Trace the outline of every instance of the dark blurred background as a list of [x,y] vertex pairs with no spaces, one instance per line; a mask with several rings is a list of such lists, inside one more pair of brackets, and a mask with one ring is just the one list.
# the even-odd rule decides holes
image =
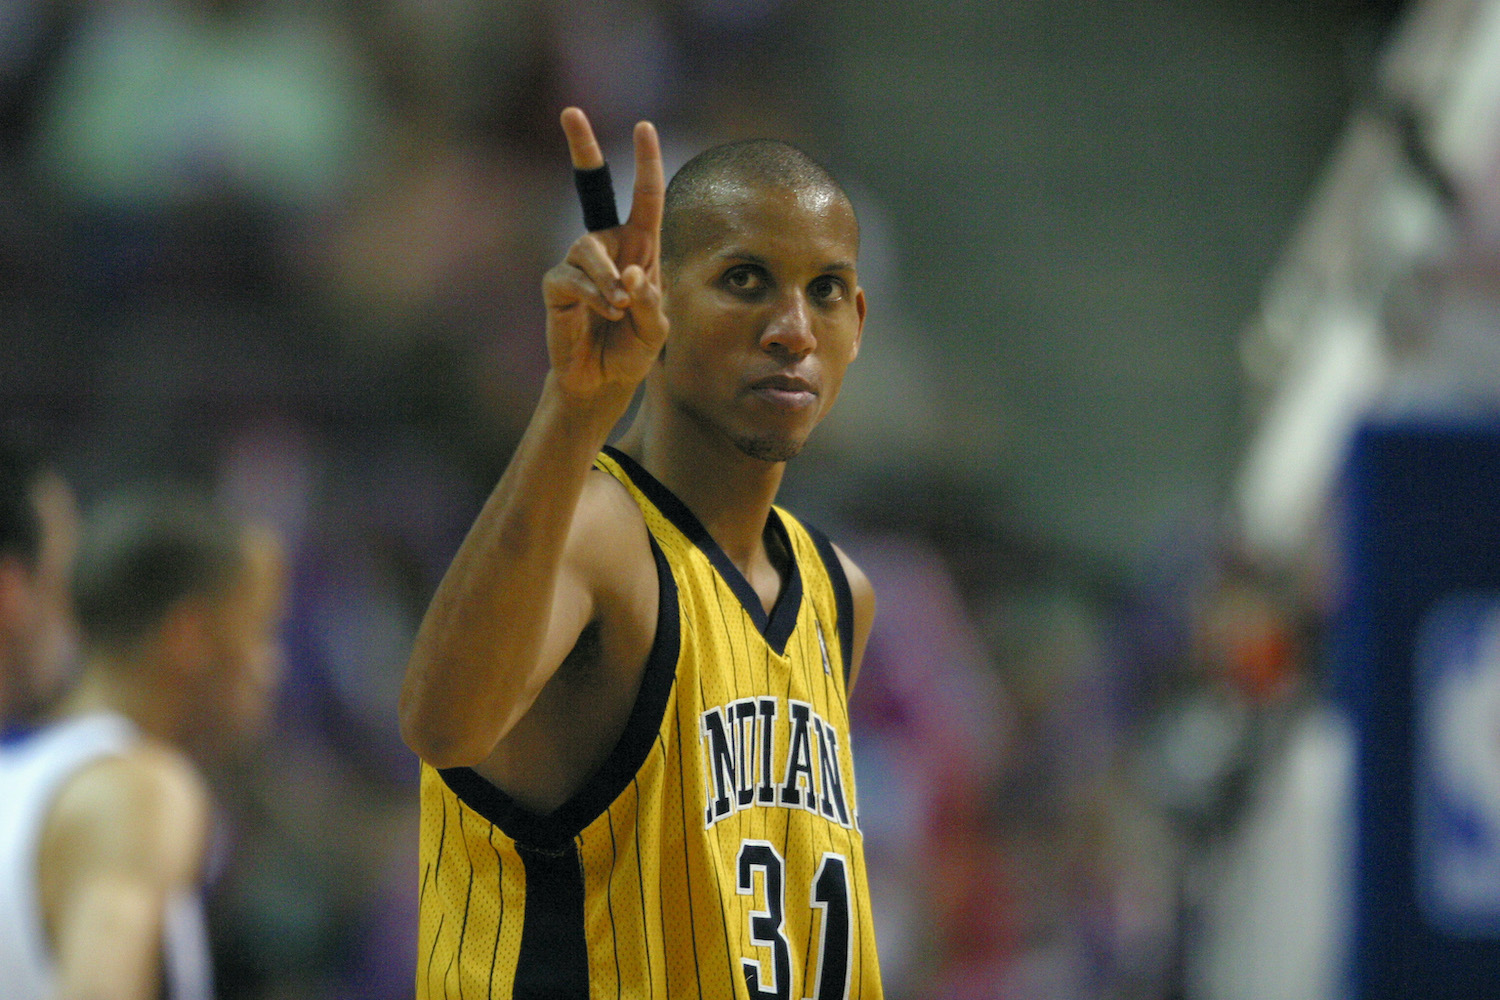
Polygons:
[[762,134],[799,142],[850,188],[865,228],[860,271],[872,305],[864,348],[835,416],[789,476],[784,501],[827,529],[869,570],[883,602],[856,706],[860,784],[890,997],[1120,998],[1322,996],[1274,991],[1228,956],[1256,916],[1224,911],[1223,887],[1256,868],[1238,852],[1320,691],[1319,641],[1330,594],[1325,518],[1330,476],[1347,423],[1414,357],[1439,357],[1494,399],[1481,362],[1495,316],[1496,149],[1495,5],[1489,2],[1084,0],[872,4],[770,0],[367,0],[9,0],[0,14],[0,430],[57,456],[85,501],[150,474],[195,478],[284,530],[294,556],[285,686],[271,739],[224,784],[225,838],[212,901],[222,996],[247,1000],[409,996],[414,948],[416,763],[395,734],[395,692],[424,603],[527,420],[544,372],[539,278],[580,229],[556,113],[569,102],[587,109],[627,185],[629,125],[649,117],[661,128],[670,169],[713,141]]

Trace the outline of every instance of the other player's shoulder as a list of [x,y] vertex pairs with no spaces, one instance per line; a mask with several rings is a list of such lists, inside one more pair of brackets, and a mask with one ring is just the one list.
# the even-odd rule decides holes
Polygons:
[[199,867],[210,811],[209,792],[197,771],[179,752],[158,744],[144,743],[121,754],[106,756],[83,767],[62,786],[49,816],[45,836],[51,848],[61,856],[102,862],[108,859],[153,871],[167,881],[189,880]]

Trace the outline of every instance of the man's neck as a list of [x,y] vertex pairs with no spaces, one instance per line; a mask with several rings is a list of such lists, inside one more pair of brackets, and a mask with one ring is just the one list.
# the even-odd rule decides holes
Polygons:
[[146,736],[168,743],[175,743],[180,735],[173,724],[175,716],[167,701],[170,696],[154,685],[136,681],[135,664],[116,663],[97,657],[87,660],[76,684],[59,705],[58,716],[65,717],[105,711],[115,712],[127,718]]
[[767,559],[764,535],[770,511],[784,474],[784,463],[771,463],[749,457],[724,438],[711,438],[696,427],[685,433],[665,433],[654,423],[638,419],[618,442],[619,449],[629,455],[676,496],[692,512],[731,561],[748,577],[753,566]]

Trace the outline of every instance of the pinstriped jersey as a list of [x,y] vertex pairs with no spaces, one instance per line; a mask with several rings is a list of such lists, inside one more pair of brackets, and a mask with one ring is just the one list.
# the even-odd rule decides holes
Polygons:
[[646,519],[661,592],[657,628],[640,691],[620,742],[604,765],[569,802],[547,817],[528,812],[471,770],[422,767],[417,998],[735,998],[739,1000],[837,1000],[882,997],[856,800],[847,711],[847,660],[852,643],[852,600],[842,568],[828,540],[776,508],[769,522],[792,557],[781,593],[770,612],[690,510],[625,454],[608,447],[595,464],[627,487]]

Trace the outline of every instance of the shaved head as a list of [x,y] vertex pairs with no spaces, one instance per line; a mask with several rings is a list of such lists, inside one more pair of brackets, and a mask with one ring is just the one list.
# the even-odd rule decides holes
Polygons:
[[750,139],[715,146],[695,156],[677,171],[666,188],[661,233],[661,254],[663,269],[669,272],[704,241],[703,210],[734,200],[745,189],[783,188],[797,191],[800,196],[821,200],[838,200],[853,208],[843,188],[828,171],[795,145],[772,139]]

